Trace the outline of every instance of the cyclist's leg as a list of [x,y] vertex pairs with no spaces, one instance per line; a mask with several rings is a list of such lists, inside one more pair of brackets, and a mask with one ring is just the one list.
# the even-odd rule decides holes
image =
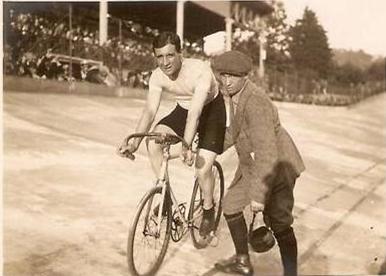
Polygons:
[[[147,147],[150,161],[153,171],[154,172],[156,177],[158,177],[160,173],[163,156],[162,148],[160,144],[156,144],[154,140],[147,140]],[[156,127],[152,130],[155,132],[160,132],[172,134],[176,133],[169,127],[165,125],[161,124],[154,126]],[[168,204],[170,203],[169,196],[167,196],[163,205],[162,214],[164,217],[166,214],[166,212]],[[153,210],[153,214],[157,216],[159,211],[160,207],[161,206],[157,205],[156,206]],[[166,172],[166,173],[165,177],[168,182],[169,177]]]
[[[153,171],[157,178],[159,175],[163,156],[162,155],[162,148],[160,144],[156,144],[154,140],[147,140],[147,147],[150,161]],[[162,132],[166,133],[175,134],[175,132],[169,127],[165,125],[161,124],[158,125],[157,124],[153,130],[155,132]]]
[[196,157],[195,168],[196,166],[196,174],[200,187],[202,193],[203,203],[203,215],[199,231],[200,236],[206,236],[214,229],[215,225],[215,208],[213,200],[214,186],[214,178],[212,170],[212,167],[217,155],[216,153],[205,149],[200,148]]
[[[187,112],[188,111],[177,105],[172,112],[160,120],[153,130],[155,132],[164,132],[172,134],[176,134],[183,137],[186,120]],[[156,144],[153,139],[152,141],[147,141],[147,146],[150,159],[154,173],[158,176],[159,174],[162,161],[162,148],[160,144]]]
[[215,212],[213,203],[214,177],[212,171],[212,167],[217,155],[222,153],[223,149],[225,132],[225,121],[226,119],[224,102],[222,97],[219,94],[212,102],[205,106],[200,118],[200,122],[198,127],[199,137],[198,147],[199,149],[196,161],[196,169],[197,176],[203,196],[204,201],[203,206],[203,218],[200,227],[200,235],[205,236],[213,230],[215,223]]
[[196,161],[195,163],[196,173],[202,193],[203,197],[203,208],[207,210],[213,207],[213,199],[214,183],[214,179],[212,171],[212,167],[215,160],[217,156],[217,153],[205,149],[199,148],[197,152]]
[[213,164],[218,154],[221,154],[223,151],[225,131],[225,124],[226,118],[224,101],[220,93],[213,101],[206,106],[204,108],[200,118],[200,122],[198,128],[199,135],[198,150],[196,161],[196,172],[203,195],[204,201],[204,209],[208,209],[212,207],[213,203],[212,200],[213,196],[214,184],[212,169]]

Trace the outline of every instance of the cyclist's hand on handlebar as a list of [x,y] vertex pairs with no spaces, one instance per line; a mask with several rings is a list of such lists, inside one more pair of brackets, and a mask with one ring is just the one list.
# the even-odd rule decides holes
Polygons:
[[129,141],[128,142],[126,137],[120,146],[119,146],[116,153],[122,157],[126,157],[131,159],[134,160],[134,156],[133,153],[138,149],[139,145],[136,141],[133,140],[133,139]]
[[191,148],[187,148],[183,146],[182,147],[181,155],[180,156],[182,161],[189,166],[192,166],[194,162],[194,156],[193,152]]

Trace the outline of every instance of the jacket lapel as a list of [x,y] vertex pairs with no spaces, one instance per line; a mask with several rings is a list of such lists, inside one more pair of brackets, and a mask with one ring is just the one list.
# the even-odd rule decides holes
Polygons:
[[242,94],[240,94],[239,102],[238,103],[234,121],[233,139],[236,140],[240,132],[242,122],[244,115],[245,107],[247,103],[249,98],[252,94],[252,89],[251,84],[249,80],[247,80],[247,82],[245,86],[242,91],[238,92]]

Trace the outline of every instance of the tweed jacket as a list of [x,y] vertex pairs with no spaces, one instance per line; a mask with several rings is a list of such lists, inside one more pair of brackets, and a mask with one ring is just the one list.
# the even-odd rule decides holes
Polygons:
[[247,191],[252,200],[265,204],[267,194],[274,183],[268,180],[275,178],[278,171],[276,168],[280,164],[289,164],[292,168],[296,178],[305,168],[301,157],[293,141],[285,129],[281,126],[277,109],[263,89],[257,86],[248,79],[243,89],[240,93],[236,111],[233,122],[227,132],[225,142],[225,147],[234,144],[239,158],[239,164],[232,182],[230,188],[238,183],[246,181]]

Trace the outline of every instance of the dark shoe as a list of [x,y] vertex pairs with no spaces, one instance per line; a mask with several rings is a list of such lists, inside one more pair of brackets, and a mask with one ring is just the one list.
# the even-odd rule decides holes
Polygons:
[[236,255],[229,258],[230,259],[220,261],[215,264],[215,268],[220,271],[226,273],[234,273],[242,275],[253,276],[253,268],[250,261],[249,255]]
[[207,237],[214,228],[215,222],[215,212],[214,205],[211,209],[207,210],[203,209],[203,217],[200,226],[199,231],[199,235],[203,237]]

